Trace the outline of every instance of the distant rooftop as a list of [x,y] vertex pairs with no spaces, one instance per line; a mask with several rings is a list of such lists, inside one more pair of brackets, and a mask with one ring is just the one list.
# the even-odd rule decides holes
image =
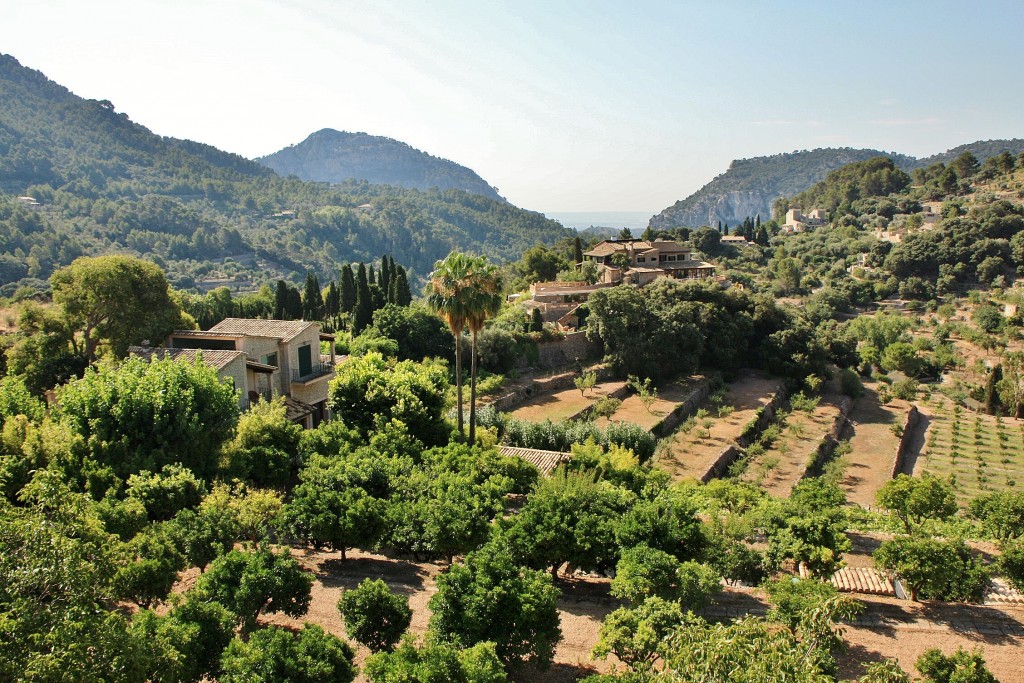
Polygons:
[[570,460],[572,456],[568,453],[535,449],[531,449],[505,446],[500,446],[499,449],[502,455],[513,457],[518,457],[537,466],[542,475],[548,475],[559,465]]
[[227,318],[213,326],[208,332],[229,335],[245,335],[277,338],[283,341],[289,341],[294,338],[315,323],[304,321],[292,321],[253,319]]

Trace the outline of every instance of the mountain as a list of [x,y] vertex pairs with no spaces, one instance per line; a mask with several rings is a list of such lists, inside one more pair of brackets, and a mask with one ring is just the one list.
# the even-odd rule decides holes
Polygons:
[[959,146],[938,154],[919,160],[918,166],[927,167],[937,163],[947,164],[965,152],[971,152],[980,162],[1007,151],[1016,156],[1024,151],[1024,139],[1004,139],[998,140],[978,141]]
[[176,287],[207,289],[220,284],[247,291],[278,278],[301,282],[308,270],[318,274],[322,282],[336,277],[341,264],[354,261],[373,261],[388,253],[421,278],[453,248],[485,254],[497,261],[516,259],[534,243],[552,243],[572,233],[556,222],[503,201],[460,190],[415,190],[354,180],[332,185],[282,177],[264,166],[204,144],[156,135],[104,100],[84,100],[8,55],[0,55],[0,295],[8,296],[21,286],[40,289],[53,271],[79,256],[116,252],[140,255],[160,264]]
[[891,156],[900,168],[908,170],[916,165],[917,159],[901,155],[891,155],[877,150],[842,148],[838,149],[815,149],[733,161],[726,172],[718,176],[695,193],[671,206],[652,218],[649,225],[652,229],[668,229],[681,226],[696,227],[703,225],[716,225],[717,221],[734,225],[759,213],[764,221],[771,217],[771,204],[780,197],[797,194],[825,178],[829,172],[848,164],[882,155]]
[[311,134],[304,141],[255,160],[284,176],[293,175],[305,180],[335,183],[353,179],[414,189],[459,189],[497,200],[502,200],[496,190],[470,169],[448,160],[435,157],[394,139],[366,134],[324,129]]
[[780,154],[733,161],[728,170],[691,195],[667,208],[650,220],[649,225],[652,229],[667,229],[684,226],[716,225],[719,220],[734,225],[759,214],[765,219],[771,218],[773,202],[783,196],[795,196],[826,178],[829,172],[849,164],[880,156],[890,157],[897,167],[906,172],[940,162],[948,163],[964,152],[971,152],[981,161],[1007,150],[1015,155],[1024,151],[1024,139],[973,142],[924,159],[869,149],[829,148]]

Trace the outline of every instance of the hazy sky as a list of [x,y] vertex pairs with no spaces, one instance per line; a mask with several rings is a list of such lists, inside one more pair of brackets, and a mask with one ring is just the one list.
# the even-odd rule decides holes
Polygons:
[[0,0],[0,49],[86,98],[105,99],[156,133],[197,140],[250,157],[271,153],[325,127],[388,136],[474,169],[514,204],[538,211],[661,210],[724,172],[732,159],[827,146],[868,147],[925,156],[977,139],[1024,137],[1023,1],[858,0],[657,2],[529,0],[510,1],[266,0]]

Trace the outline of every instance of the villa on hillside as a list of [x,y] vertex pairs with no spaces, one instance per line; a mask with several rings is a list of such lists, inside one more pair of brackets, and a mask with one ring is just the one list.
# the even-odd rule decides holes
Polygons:
[[819,227],[827,224],[828,222],[824,209],[813,209],[807,214],[802,213],[801,209],[789,209],[786,214],[785,224],[781,228],[782,232],[789,233],[798,233],[802,232],[809,227]]
[[[314,322],[227,318],[207,331],[183,330],[175,331],[166,339],[164,348],[130,347],[129,353],[147,358],[157,355],[191,361],[201,352],[203,362],[215,368],[222,378],[230,378],[239,393],[239,407],[244,410],[261,398],[268,400],[276,396],[284,396],[289,419],[311,429],[331,417],[328,405],[328,383],[334,375],[337,360],[334,350],[334,335],[320,333],[320,326]],[[320,355],[320,340],[330,341],[330,355]]]
[[714,276],[716,266],[692,257],[693,248],[675,241],[660,238],[653,240],[605,240],[583,254],[585,259],[598,264],[598,279],[600,283],[645,285],[662,276],[678,279],[703,279]]
[[528,312],[539,309],[544,322],[553,322],[563,329],[575,329],[581,325],[579,305],[588,299],[591,293],[600,289],[625,284],[644,286],[661,277],[691,280],[702,280],[714,277],[716,266],[694,258],[692,247],[660,238],[655,240],[617,239],[604,240],[583,254],[585,261],[591,261],[597,264],[598,282],[591,285],[578,282],[538,282],[530,286],[532,298],[524,304]]

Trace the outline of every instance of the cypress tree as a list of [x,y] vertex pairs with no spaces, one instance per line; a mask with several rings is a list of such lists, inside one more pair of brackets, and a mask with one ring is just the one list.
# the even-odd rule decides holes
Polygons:
[[333,320],[340,312],[340,299],[338,290],[335,282],[333,279],[329,284],[324,300],[324,310],[325,316],[329,317]]
[[728,236],[729,234],[729,230],[728,225],[725,225],[723,229],[723,234],[724,236]]
[[758,230],[756,236],[756,241],[759,245],[763,246],[767,246],[769,241],[768,233],[764,226],[761,226]]
[[368,284],[373,285],[377,283],[376,275],[375,272],[374,265],[371,263],[368,268]]
[[302,300],[302,317],[306,320],[320,320],[323,312],[324,304],[321,291],[318,280],[315,274],[311,272],[307,272],[306,280]]
[[353,334],[358,334],[370,324],[372,320],[372,297],[369,286],[366,266],[360,262],[356,277],[356,302],[353,310],[352,327]]
[[573,253],[574,265],[578,267],[583,261],[583,256],[581,239],[578,234],[574,240],[573,249]]
[[755,222],[755,226],[756,228],[760,228],[761,224],[761,218],[759,212],[756,216]]
[[293,320],[302,318],[303,313],[303,304],[301,294],[297,288],[292,286],[287,286],[287,299],[286,304],[285,319]]
[[356,286],[353,271],[350,264],[345,264],[342,269],[339,295],[341,312],[348,314],[352,312],[355,305],[356,297]]
[[406,307],[411,304],[412,299],[405,268],[399,265],[395,274],[393,285],[393,303],[399,306]]
[[[723,224],[721,220],[717,220],[717,229],[719,233],[723,233]],[[725,226],[725,227],[726,231],[728,228],[727,222]]]
[[275,293],[275,298],[273,314],[273,318],[279,320],[285,319],[288,301],[288,287],[286,282],[282,280],[278,280],[276,284]]
[[543,329],[543,321],[541,313],[539,308],[534,308],[532,314],[531,322],[530,327],[530,331],[535,332],[541,332]]
[[379,284],[384,296],[385,303],[391,302],[389,298],[391,274],[389,263],[387,255],[383,255],[381,261]]
[[988,375],[985,392],[985,402],[986,412],[991,415],[995,415],[999,411],[1000,401],[998,390],[998,385],[1002,378],[1003,373],[1001,364],[997,364]]

